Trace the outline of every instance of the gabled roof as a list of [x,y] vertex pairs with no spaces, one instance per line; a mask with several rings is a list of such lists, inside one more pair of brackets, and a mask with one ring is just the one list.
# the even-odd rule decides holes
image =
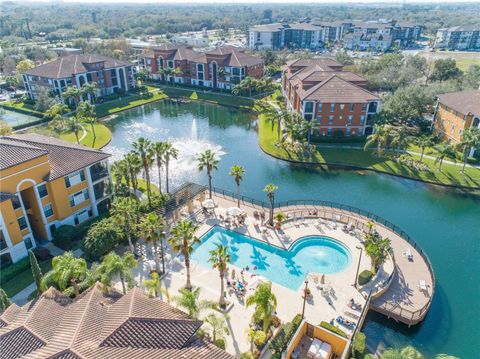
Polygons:
[[438,98],[441,103],[455,110],[464,114],[472,114],[476,116],[480,116],[480,90],[470,90],[466,91],[463,91],[447,93],[438,95]]
[[73,300],[53,288],[46,291],[37,299],[20,308],[13,304],[0,316],[0,320],[7,324],[0,331],[0,352],[3,359],[3,346],[8,344],[7,353],[11,353],[7,358],[17,358],[20,351],[26,351],[30,358],[66,359],[83,359],[92,358],[96,359],[165,358],[234,359],[228,353],[196,336],[195,332],[202,323],[189,317],[183,312],[156,298],[148,298],[138,287],[123,295],[116,292],[104,293],[101,285],[98,283]]
[[75,144],[55,138],[32,133],[5,136],[0,139],[0,159],[1,169],[7,168],[27,161],[34,158],[47,154],[49,159],[50,171],[45,180],[50,181],[64,176],[84,168],[100,161],[107,159],[111,155],[104,152],[86,147],[82,145]]
[[71,77],[76,74],[85,73],[89,71],[85,65],[102,62],[104,63],[104,68],[109,69],[124,66],[133,66],[130,62],[115,59],[100,55],[80,55],[72,55],[60,57],[53,61],[41,65],[29,70],[22,72],[25,74],[49,78],[66,78]]

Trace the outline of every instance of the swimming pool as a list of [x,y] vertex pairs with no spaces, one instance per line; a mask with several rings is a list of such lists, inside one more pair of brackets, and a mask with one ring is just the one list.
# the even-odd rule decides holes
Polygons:
[[209,252],[221,244],[226,246],[231,258],[231,263],[239,268],[250,267],[250,273],[255,273],[283,286],[296,291],[304,281],[306,275],[311,272],[329,274],[341,272],[351,264],[351,254],[347,247],[337,241],[330,238],[319,236],[308,236],[296,241],[289,250],[284,250],[233,231],[215,225],[209,232],[202,236],[201,242],[195,250],[192,256],[193,260],[207,267],[211,267],[211,263],[207,262],[210,256]]

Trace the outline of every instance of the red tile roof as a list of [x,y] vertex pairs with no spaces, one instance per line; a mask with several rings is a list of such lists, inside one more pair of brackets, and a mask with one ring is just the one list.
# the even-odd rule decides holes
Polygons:
[[469,91],[464,91],[448,93],[438,95],[438,98],[441,103],[455,110],[464,114],[472,114],[476,116],[480,116],[480,90],[467,90]]

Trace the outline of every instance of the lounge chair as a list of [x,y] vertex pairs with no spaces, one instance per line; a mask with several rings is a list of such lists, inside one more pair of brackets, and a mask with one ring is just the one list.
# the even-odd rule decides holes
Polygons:
[[428,289],[428,285],[427,285],[425,280],[419,280],[418,288],[422,291],[425,291],[425,293]]
[[352,330],[354,329],[356,325],[352,322],[346,319],[342,316],[337,316],[336,321],[336,322],[345,327]]
[[404,251],[404,255],[408,260],[409,261],[413,261],[413,254],[411,252],[410,248],[406,248],[405,253]]

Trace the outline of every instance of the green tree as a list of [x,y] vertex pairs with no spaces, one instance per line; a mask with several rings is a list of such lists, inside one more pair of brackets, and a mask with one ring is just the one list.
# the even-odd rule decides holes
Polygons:
[[276,309],[277,305],[277,298],[273,293],[271,289],[271,282],[265,282],[259,284],[256,289],[253,295],[247,297],[246,302],[247,307],[254,305],[255,309],[253,316],[254,323],[262,322],[263,331],[266,332],[270,327],[271,320],[272,316]]
[[35,103],[34,108],[36,111],[43,112],[47,110],[49,108],[55,103],[55,99],[52,97],[51,93],[46,87],[40,86],[39,86],[37,90],[37,92],[35,96]]
[[353,65],[354,63],[354,59],[350,56],[349,56],[347,52],[343,51],[339,52],[337,52],[335,56],[335,60],[339,62],[343,65],[345,66],[348,65]]
[[389,238],[383,238],[379,235],[369,233],[365,235],[364,248],[365,246],[365,253],[370,257],[372,264],[372,270],[375,274],[380,265],[382,265],[386,260],[391,247]]
[[32,69],[36,67],[34,62],[28,59],[24,59],[19,62],[18,63],[15,67],[17,73],[21,73],[20,74],[28,70]]
[[353,339],[352,352],[352,358],[355,359],[364,359],[364,357],[367,351],[366,346],[366,337],[364,333],[359,331],[357,331]]
[[73,101],[74,105],[75,110],[76,109],[81,100],[83,94],[82,90],[74,86],[70,86],[66,88],[66,90],[62,93],[62,97],[68,102]]
[[270,183],[271,184],[267,184],[262,191],[266,192],[270,205],[269,218],[269,223],[272,227],[273,225],[274,207],[275,195],[275,191],[279,188],[275,185]]
[[444,59],[439,59],[435,60],[434,68],[431,75],[431,79],[436,81],[440,81],[440,82],[461,77],[463,73],[456,65],[456,60],[452,58],[448,58]]
[[43,277],[43,275],[41,269],[39,265],[36,257],[32,250],[29,250],[29,259],[33,277],[36,284],[37,289],[37,293],[41,294],[42,293],[43,293],[45,289],[42,281]]
[[374,128],[374,132],[370,135],[367,138],[364,148],[365,152],[367,150],[375,143],[377,144],[377,152],[379,156],[382,156],[384,148],[387,146],[389,138],[389,131],[386,125],[375,125]]
[[407,346],[407,347],[400,349],[387,349],[381,356],[382,359],[422,359],[425,357],[413,347],[411,346]]
[[398,122],[402,124],[406,124],[412,121],[420,121],[424,118],[424,114],[429,112],[433,106],[436,98],[431,94],[431,89],[425,86],[416,84],[410,86],[402,87],[395,91],[392,95],[388,96],[382,108],[381,113],[392,122]]
[[238,165],[234,165],[233,167],[232,165],[229,175],[233,177],[234,177],[235,182],[237,187],[237,206],[240,207],[240,186],[242,179],[243,181],[243,176],[245,173],[245,168],[242,166]]
[[392,133],[391,138],[391,145],[398,150],[402,150],[406,148],[412,140],[412,135],[411,137],[410,132],[407,127],[402,125],[402,126],[397,127],[392,131],[390,132]]
[[460,147],[461,145],[463,152],[463,162],[462,171],[464,173],[469,153],[472,148],[477,149],[480,145],[480,128],[468,128],[462,133]]
[[252,328],[250,328],[248,332],[248,338],[251,344],[251,352],[255,351],[254,350],[253,345],[254,343],[257,347],[262,345],[266,342],[267,338],[266,334],[264,331],[260,330],[256,330]]
[[97,270],[100,275],[100,280],[105,290],[109,288],[115,277],[119,276],[122,286],[123,294],[126,294],[126,284],[127,282],[130,289],[133,285],[133,278],[132,269],[138,267],[138,262],[135,258],[134,254],[130,252],[126,252],[123,256],[120,256],[114,252],[111,252],[105,256]]
[[75,298],[80,294],[78,283],[85,279],[88,272],[87,264],[84,258],[76,258],[72,252],[65,252],[65,253],[52,259],[52,270],[43,277],[44,283],[48,283],[51,279],[57,286],[59,290],[63,291],[72,285]]
[[123,227],[123,230],[129,244],[130,253],[134,253],[134,247],[132,237],[133,233],[135,233],[136,223],[136,219],[138,216],[138,205],[135,200],[129,197],[124,198],[120,197],[116,197],[114,201],[111,211],[112,218],[116,221],[116,223]]
[[186,310],[189,316],[194,319],[198,319],[201,312],[206,309],[213,308],[215,304],[211,301],[207,300],[199,300],[200,292],[200,288],[196,288],[192,290],[185,288],[179,290],[180,294],[179,296],[175,296],[171,299],[180,307]]
[[164,230],[166,225],[165,220],[162,216],[158,215],[153,211],[142,218],[140,226],[142,235],[145,241],[152,243],[154,250],[156,272],[160,273],[160,267],[158,253],[158,243],[160,242],[161,246],[162,262],[162,271],[161,273],[165,273],[164,254],[163,240],[165,236]]
[[218,270],[220,277],[220,284],[221,282],[220,291],[220,297],[219,304],[221,308],[225,308],[226,304],[224,292],[225,292],[224,287],[224,279],[227,268],[229,263],[231,263],[231,257],[227,251],[227,247],[222,245],[218,245],[217,248],[210,251],[210,256],[209,261],[212,265],[213,268]]
[[169,173],[170,161],[178,158],[178,150],[174,147],[172,143],[168,142],[164,142],[164,152],[163,150],[164,157],[163,155],[165,165],[166,183],[166,192],[169,193]]
[[219,161],[216,156],[215,152],[209,149],[203,151],[197,159],[198,163],[197,167],[200,172],[206,170],[208,178],[209,186],[209,198],[212,199],[212,171],[218,169],[218,165]]
[[161,176],[161,170],[164,163],[165,143],[166,142],[159,141],[152,144],[152,149],[155,159],[157,165],[158,177],[158,185],[160,193],[162,193]]
[[94,139],[94,143],[96,139],[95,126],[96,125],[98,121],[96,115],[95,107],[93,105],[86,101],[81,101],[78,105],[77,107],[76,114],[79,118],[81,118],[83,122],[90,125]]
[[225,339],[225,336],[229,334],[228,328],[226,324],[226,318],[223,316],[218,316],[212,313],[206,316],[204,320],[204,325],[207,329],[211,336],[213,344],[219,339]]
[[137,176],[139,175],[143,167],[142,160],[139,155],[135,152],[132,151],[125,155],[124,159],[125,163],[125,167],[130,177],[130,182],[127,180],[127,186],[131,182],[134,193],[135,197],[137,196],[138,184]]
[[11,134],[12,133],[12,129],[5,120],[0,120],[0,136],[7,136]]
[[66,120],[66,130],[74,133],[76,139],[76,143],[79,144],[79,132],[82,128],[81,122],[81,118],[80,118],[76,116],[73,116]]
[[140,137],[133,143],[133,147],[138,156],[140,157],[144,171],[146,180],[147,190],[147,196],[149,205],[151,206],[151,189],[150,172],[150,167],[153,161],[153,157],[152,144],[150,140],[143,138],[145,137]]
[[1,287],[0,289],[0,314],[4,312],[12,303],[5,292]]
[[455,156],[455,150],[454,146],[448,143],[443,143],[436,146],[435,147],[437,154],[434,163],[439,163],[439,171],[441,171],[441,169],[444,159],[448,157],[453,161],[455,162],[456,161]]
[[[96,97],[98,86],[96,82],[90,82],[82,85],[81,88],[82,95],[89,95],[93,103],[94,102],[96,101]],[[95,115],[95,110],[94,113]]]
[[433,142],[433,137],[429,135],[422,135],[424,136],[417,137],[414,139],[414,143],[421,149],[421,154],[420,161],[424,160],[423,159],[424,153],[426,148],[433,146],[434,140]]
[[173,251],[181,254],[184,256],[184,260],[187,276],[186,289],[191,290],[192,286],[190,276],[190,256],[193,251],[196,244],[200,243],[200,239],[194,235],[198,228],[193,222],[187,220],[179,220],[171,232],[171,236],[168,241],[171,246]]
[[121,228],[118,225],[115,218],[111,217],[109,218],[105,218],[93,224],[89,229],[82,244],[85,258],[90,261],[97,260],[111,251],[124,239],[123,232]]

